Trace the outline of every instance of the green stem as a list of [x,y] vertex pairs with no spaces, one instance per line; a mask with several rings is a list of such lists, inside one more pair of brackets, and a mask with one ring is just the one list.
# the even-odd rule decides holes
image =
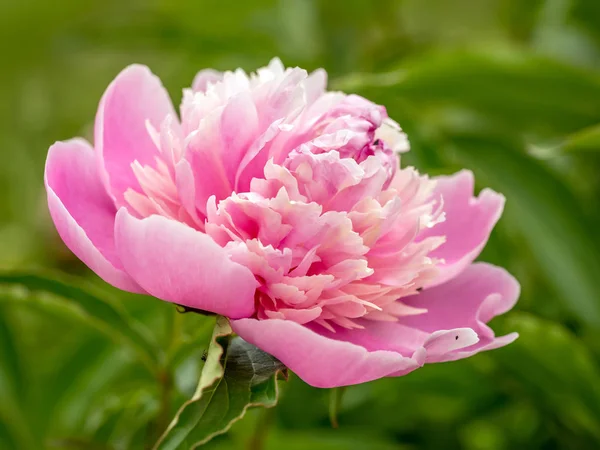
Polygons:
[[338,387],[330,390],[329,409],[329,417],[332,428],[339,428],[338,416],[341,406],[343,396],[346,390],[346,387]]
[[157,425],[157,437],[159,437],[167,428],[170,422],[170,410],[173,385],[172,375],[166,370],[159,375],[160,397],[160,405],[156,423]]
[[168,354],[170,355],[176,350],[180,343],[182,334],[183,319],[183,315],[176,309],[174,309],[172,323],[171,322],[170,339],[168,349]]
[[270,427],[273,422],[274,418],[275,407],[271,408],[264,408],[260,411],[260,415],[257,422],[254,433],[248,441],[247,450],[263,450]]
[[166,429],[170,422],[171,403],[173,390],[173,379],[170,362],[171,356],[180,344],[182,328],[182,314],[177,311],[177,309],[173,308],[172,318],[167,330],[168,336],[166,357],[157,376],[157,382],[159,386],[160,396],[159,410],[156,422],[156,433],[151,433],[157,435],[152,438],[158,438]]

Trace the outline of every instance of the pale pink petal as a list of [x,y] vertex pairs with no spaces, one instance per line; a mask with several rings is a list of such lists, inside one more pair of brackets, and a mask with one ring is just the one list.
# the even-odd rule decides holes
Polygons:
[[420,241],[432,236],[445,236],[446,241],[427,256],[445,260],[438,266],[440,273],[431,285],[438,285],[454,277],[467,267],[479,254],[485,245],[493,228],[501,216],[505,201],[503,196],[489,189],[484,189],[477,198],[473,196],[474,180],[472,172],[464,170],[450,176],[438,177],[434,196],[442,196],[446,217],[445,221],[420,233],[418,237]]
[[360,346],[327,338],[304,326],[291,321],[275,319],[266,320],[243,319],[231,321],[233,330],[245,340],[276,357],[307,383],[316,387],[327,388],[357,384],[380,378],[401,371],[409,371],[419,367],[419,362],[392,351],[375,351],[371,352]]
[[254,293],[257,283],[252,273],[246,268],[230,260],[225,250],[214,242],[210,237],[179,222],[156,215],[140,220],[130,215],[125,208],[121,208],[117,214],[115,233],[118,254],[127,272],[150,294],[163,300],[194,308],[208,311],[234,318],[248,317],[254,313]]
[[506,335],[489,340],[482,340],[478,343],[470,347],[463,349],[460,351],[445,352],[437,355],[428,355],[427,362],[446,362],[453,361],[470,357],[480,352],[492,350],[503,347],[515,341],[519,336],[517,332],[513,332]]
[[185,209],[200,230],[204,230],[204,225],[203,223],[204,217],[199,215],[196,205],[195,180],[193,171],[190,164],[187,160],[183,159],[175,165],[176,180],[176,184],[179,198],[181,202],[181,206]]
[[189,136],[184,158],[189,164],[194,185],[195,206],[200,213],[206,214],[208,197],[215,196],[216,200],[222,200],[232,194],[233,188],[228,178],[222,158],[223,151],[221,135],[222,109],[211,112],[201,120],[198,130]]
[[231,186],[235,184],[236,173],[244,156],[254,141],[259,135],[257,111],[249,92],[242,92],[231,98],[225,107],[222,114],[220,125],[222,148],[227,150],[220,155],[223,161],[224,167]]
[[456,328],[454,329],[437,331],[431,334],[423,346],[426,351],[426,363],[437,362],[441,362],[446,360],[446,355],[465,348],[470,348],[475,345],[480,341],[478,336],[472,328]]
[[304,83],[306,94],[306,102],[308,106],[312,105],[316,100],[324,94],[327,84],[327,74],[325,70],[321,69],[317,69],[308,76]]
[[146,66],[132,65],[123,70],[108,87],[100,103],[95,122],[95,147],[99,160],[101,176],[109,192],[120,207],[124,204],[123,195],[130,188],[140,191],[139,184],[131,168],[131,164],[137,160],[141,166],[148,165],[154,167],[159,151],[148,131],[147,122],[158,130],[167,116],[177,117],[175,111],[167,93],[160,81]]
[[218,82],[222,80],[224,73],[220,72],[213,69],[205,69],[198,72],[193,81],[192,86],[192,90],[200,92],[205,92],[209,84],[213,84]]
[[114,239],[114,225],[116,210],[114,204],[108,196],[98,175],[94,152],[90,145],[82,139],[74,139],[66,142],[58,142],[51,147],[48,154],[45,171],[45,182],[48,198],[49,210],[58,232],[68,248],[105,281],[121,289],[133,292],[144,292],[125,272],[116,254]]

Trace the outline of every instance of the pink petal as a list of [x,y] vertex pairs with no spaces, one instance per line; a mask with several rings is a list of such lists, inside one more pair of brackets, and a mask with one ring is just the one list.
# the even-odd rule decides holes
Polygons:
[[501,338],[495,338],[494,332],[486,325],[491,319],[508,311],[515,305],[520,293],[520,287],[516,279],[503,269],[486,263],[477,263],[470,266],[454,279],[442,285],[426,289],[419,294],[402,299],[407,305],[427,309],[428,313],[400,318],[400,324],[428,333],[456,328],[470,328],[477,333],[479,340],[477,344],[461,351],[451,351],[428,357],[428,362],[436,362],[460,359],[482,351],[505,345],[516,339],[517,334],[513,333]]
[[224,73],[220,72],[213,69],[205,69],[198,72],[193,81],[192,86],[192,90],[200,92],[205,92],[207,88],[209,83],[213,84],[223,80]]
[[[253,142],[258,136],[258,119],[257,112],[251,97],[248,92],[240,92],[230,99],[224,107],[215,110],[203,117],[199,124],[198,129],[191,134],[186,145],[185,158],[177,164],[178,187],[186,191],[186,209],[190,209],[190,199],[201,214],[206,214],[206,205],[208,198],[214,195],[217,200],[221,200],[233,193],[236,174],[243,158],[247,153]],[[193,196],[188,195],[193,191]]]
[[424,363],[450,361],[471,356],[481,351],[494,349],[508,344],[518,337],[516,333],[497,338],[486,323],[496,316],[505,313],[513,307],[519,295],[519,283],[503,269],[484,263],[478,263],[469,267],[456,278],[443,285],[425,290],[418,295],[405,298],[402,301],[411,307],[428,309],[426,313],[401,317],[398,322],[379,322],[367,320],[356,320],[363,329],[344,329],[338,326],[334,332],[308,325],[316,332],[325,338],[359,346],[370,352],[389,351],[412,358],[419,365],[403,368],[386,376],[401,376],[417,368]]
[[193,171],[190,164],[187,160],[183,159],[175,165],[176,177],[176,183],[178,195],[182,206],[187,212],[200,230],[204,230],[204,216],[200,216],[196,207],[196,201],[195,180]]
[[249,92],[241,92],[230,99],[223,111],[220,124],[222,145],[224,151],[221,155],[230,184],[234,186],[237,171],[242,159],[254,141],[259,136],[258,123],[258,114],[251,96]]
[[230,260],[225,250],[213,241],[210,237],[179,222],[155,215],[141,220],[130,215],[125,208],[121,208],[117,214],[115,229],[117,251],[126,270],[148,293],[163,300],[194,308],[208,311],[234,318],[248,317],[254,313],[254,294],[257,283],[252,273],[246,268]]
[[147,129],[147,120],[156,130],[160,129],[162,121],[169,115],[177,117],[169,96],[159,80],[147,67],[140,65],[132,65],[123,70],[108,87],[101,100],[95,121],[95,147],[98,154],[101,174],[108,191],[120,207],[124,204],[123,195],[130,188],[140,191],[139,184],[131,168],[131,164],[137,160],[142,166],[147,165],[155,167],[156,157],[160,154]]
[[[347,342],[363,347],[370,352],[383,351],[393,351],[419,362],[419,366],[426,362],[435,362],[442,356],[459,349],[470,347],[478,343],[479,338],[473,329],[466,327],[450,327],[437,330],[431,333],[397,322],[384,322],[365,320],[356,320],[364,329],[347,329],[339,327],[334,332],[312,328],[322,335],[331,339]],[[411,370],[402,369],[389,375],[394,376],[404,375]],[[412,371],[418,367],[411,367]]]
[[479,254],[485,245],[493,228],[501,216],[505,201],[503,196],[489,189],[482,190],[478,198],[473,196],[474,186],[474,178],[472,172],[464,170],[450,176],[438,177],[435,195],[442,195],[446,220],[430,229],[426,230],[419,235],[418,239],[422,240],[431,236],[446,236],[446,242],[428,255],[432,257],[443,259],[444,263],[438,265],[441,274],[435,279],[433,284],[438,285],[454,277],[467,267]]
[[306,101],[307,105],[311,105],[320,97],[324,94],[327,84],[327,74],[325,70],[321,69],[317,69],[308,76],[304,83],[305,88],[306,92]]
[[304,326],[288,320],[272,319],[266,320],[243,319],[231,321],[233,330],[245,340],[276,357],[307,383],[316,387],[327,388],[357,384],[369,381],[402,371],[411,371],[420,366],[419,362],[392,351],[369,351],[362,347],[351,343],[327,338]]
[[125,273],[116,253],[114,241],[114,225],[116,210],[113,203],[107,194],[98,174],[94,152],[90,145],[82,139],[75,139],[65,142],[58,142],[49,149],[45,171],[45,182],[50,213],[60,236],[70,250],[103,279],[110,284],[127,291],[143,293],[142,289]]
[[233,188],[228,178],[222,158],[224,153],[221,136],[222,108],[212,112],[202,119],[197,130],[189,136],[185,151],[184,159],[188,162],[189,168],[184,165],[177,170],[187,171],[191,176],[186,177],[190,181],[194,180],[194,193],[195,205],[198,211],[205,215],[207,210],[207,199],[214,195],[217,201],[226,198],[233,192]]

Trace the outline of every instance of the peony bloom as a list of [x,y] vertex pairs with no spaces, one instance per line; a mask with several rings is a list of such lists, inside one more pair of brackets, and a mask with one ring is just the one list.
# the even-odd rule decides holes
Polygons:
[[319,387],[351,385],[383,377],[404,375],[427,363],[455,360],[511,343],[517,334],[496,338],[486,322],[513,307],[519,295],[519,283],[503,269],[484,263],[473,263],[502,212],[504,197],[486,188],[475,198],[473,176],[467,170],[448,177],[430,178],[409,167],[400,168],[400,154],[409,150],[408,142],[397,123],[387,116],[385,108],[358,96],[326,91],[326,73],[320,70],[310,74],[299,68],[285,69],[277,58],[256,73],[201,71],[184,94],[179,117],[159,79],[144,66],[128,66],[107,88],[96,115],[94,146],[81,139],[55,143],[49,150],[45,174],[49,206],[54,223],[66,245],[106,282],[127,291],[151,295],[163,300],[228,316],[236,334],[279,359],[309,384]]

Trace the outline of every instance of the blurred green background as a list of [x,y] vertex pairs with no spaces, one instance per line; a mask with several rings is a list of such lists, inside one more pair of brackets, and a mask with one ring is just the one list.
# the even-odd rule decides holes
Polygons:
[[[42,169],[49,144],[78,134],[90,138],[94,115],[104,88],[123,67],[134,62],[147,64],[161,77],[177,104],[196,71],[206,67],[253,70],[279,55],[285,64],[329,71],[331,88],[359,93],[384,105],[409,134],[413,151],[402,161],[432,174],[450,173],[464,167],[474,170],[479,188],[489,186],[507,195],[506,211],[481,258],[506,267],[521,281],[523,292],[516,310],[492,323],[497,332],[518,330],[522,337],[512,346],[459,362],[428,366],[403,378],[383,380],[347,389],[339,417],[340,429],[331,429],[328,417],[328,391],[311,388],[295,377],[282,386],[282,400],[275,410],[253,410],[227,434],[206,445],[212,449],[600,449],[600,33],[600,2],[596,0],[227,0],[210,1],[136,0],[1,0],[0,13],[0,269],[3,274],[41,270],[66,274],[82,291],[45,279],[0,274],[0,449],[145,449],[153,441],[168,412],[192,392],[211,324],[209,319],[189,314],[177,316],[172,306],[152,299],[120,293],[99,281],[62,246],[47,215]],[[118,326],[98,320],[97,311],[80,307],[90,293],[124,308],[132,319],[151,328],[156,345],[166,350],[174,379],[165,399],[164,385],[148,370]]]

